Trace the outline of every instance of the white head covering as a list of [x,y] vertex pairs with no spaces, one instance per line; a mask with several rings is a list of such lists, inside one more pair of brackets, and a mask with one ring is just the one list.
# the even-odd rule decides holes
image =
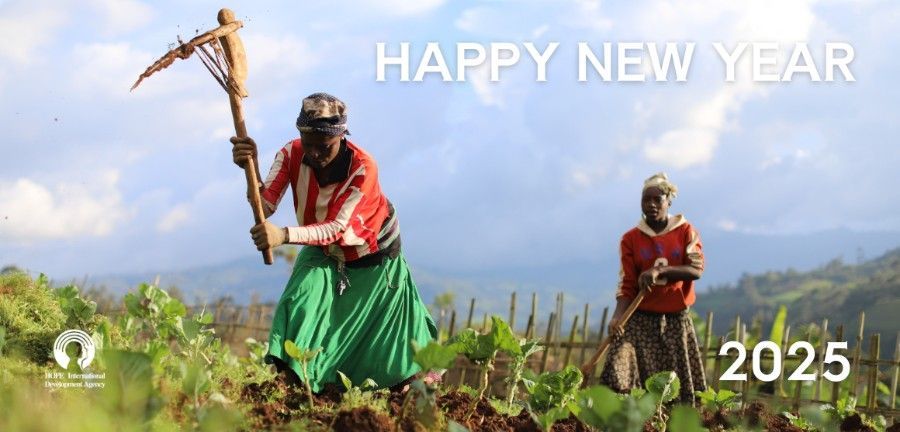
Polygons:
[[666,173],[660,172],[646,179],[644,183],[642,191],[652,187],[659,188],[667,197],[670,200],[674,199],[678,192],[677,186],[669,181]]

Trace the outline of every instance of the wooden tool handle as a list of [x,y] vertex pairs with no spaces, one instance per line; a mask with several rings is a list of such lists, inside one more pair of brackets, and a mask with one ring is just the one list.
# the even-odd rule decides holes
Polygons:
[[[601,342],[596,351],[589,361],[581,366],[581,369],[583,377],[583,383],[587,383],[588,379],[593,373],[596,366],[600,359],[609,347],[613,340],[613,339],[619,335],[614,334],[610,334]],[[624,326],[638,307],[645,296],[647,291],[645,290],[641,290],[625,311],[620,321],[619,325]]]
[[[219,38],[230,66],[228,92],[235,131],[237,137],[243,138],[248,136],[243,113],[241,98],[247,96],[242,83],[246,77],[246,59],[243,46],[236,31]],[[263,210],[261,198],[259,191],[259,175],[256,158],[252,156],[245,165],[244,169],[248,190],[248,195],[253,213],[255,224],[260,224],[266,221]],[[225,25],[235,21],[234,13],[228,9],[221,9],[218,15],[219,25]],[[262,253],[265,264],[270,265],[274,262],[273,254],[271,248],[266,248]]]

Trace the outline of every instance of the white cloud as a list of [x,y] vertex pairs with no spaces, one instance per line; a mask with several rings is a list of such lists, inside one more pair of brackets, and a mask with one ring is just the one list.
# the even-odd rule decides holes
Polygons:
[[117,35],[133,31],[142,27],[151,21],[154,15],[153,9],[148,5],[139,1],[133,0],[91,0],[91,3],[104,18],[105,28],[102,30],[108,35]]
[[[601,0],[574,0],[576,7],[574,12],[567,15],[562,22],[570,26],[578,28],[586,28],[593,31],[601,33],[606,32],[612,29],[614,23],[601,7]],[[653,10],[655,9],[641,7],[640,10]]]
[[256,33],[250,33],[242,38],[247,53],[249,90],[252,97],[254,92],[276,91],[284,86],[285,81],[296,80],[300,74],[311,70],[321,63],[321,57],[315,53],[306,40],[292,35],[271,35]]
[[770,168],[775,167],[783,163],[783,158],[778,155],[767,158],[760,163],[760,170],[766,170]]
[[724,231],[731,232],[735,231],[737,228],[737,224],[735,221],[728,219],[723,219],[718,222],[717,225],[718,228]]
[[159,221],[156,226],[157,232],[166,233],[173,231],[189,222],[191,213],[190,208],[187,204],[179,204],[166,213]]
[[668,131],[645,147],[644,154],[648,160],[661,164],[666,164],[681,169],[696,165],[701,165],[709,162],[718,143],[718,131],[714,129],[694,128],[688,128]]
[[500,91],[503,81],[493,82],[490,81],[490,68],[486,62],[476,67],[468,70],[466,82],[469,83],[482,104],[485,106],[494,106],[500,108],[505,107],[505,101]]
[[7,62],[17,66],[28,66],[36,60],[40,48],[52,41],[56,34],[69,20],[64,8],[55,7],[55,5],[42,5],[38,2],[14,1],[4,4],[0,9],[0,60],[0,64]]
[[[153,61],[151,54],[135,50],[127,43],[97,43],[85,45],[76,45],[72,50],[72,56],[70,77],[74,92],[89,95],[101,95],[105,97],[125,97],[130,95],[129,90],[139,74]],[[142,84],[134,94],[140,97],[145,97],[148,91],[145,87],[159,87]],[[154,75],[151,79],[160,79]]]
[[[4,60],[21,67],[29,66],[43,58],[42,48],[56,40],[60,32],[70,24],[80,9],[86,10],[89,15],[90,22],[78,22],[83,26],[89,26],[108,35],[117,35],[135,30],[147,24],[153,17],[153,10],[144,3],[134,0],[91,0],[86,9],[76,2],[39,1],[12,1],[4,3],[0,9],[0,49],[0,66]],[[96,27],[94,23],[95,14],[101,15],[101,24]]]
[[116,99],[151,99],[169,95],[192,96],[198,93],[210,94],[219,87],[203,68],[188,63],[199,62],[199,59],[178,60],[168,68],[158,71],[144,81],[133,91],[129,90],[140,74],[165,52],[160,52],[155,54],[140,50],[125,42],[107,43],[77,44],[72,49],[69,62],[71,68],[68,74],[73,91],[79,95],[93,99],[98,96]]
[[445,0],[419,0],[415,1],[403,0],[363,0],[362,5],[367,9],[371,9],[377,11],[382,15],[400,17],[407,17],[424,14],[436,9],[444,4]]
[[542,24],[533,30],[531,34],[531,38],[534,39],[538,39],[545,34],[550,28],[551,27],[547,24]]
[[0,182],[0,239],[17,242],[27,243],[38,240],[50,240],[72,238],[84,236],[104,236],[109,234],[123,221],[129,217],[128,211],[124,208],[118,188],[119,172],[111,170],[94,177],[91,183],[59,183],[51,188],[28,178],[21,178],[11,182]]
[[[671,37],[689,37],[693,40],[707,38],[717,41],[781,42],[785,44],[806,39],[816,20],[811,8],[811,1],[784,4],[776,1],[714,2],[696,0],[681,5],[677,8],[681,12],[688,10],[689,14],[677,13],[668,2],[662,2],[651,20],[641,14],[635,26],[648,35]],[[768,96],[771,89],[752,81],[748,73],[738,74],[734,83],[721,82],[712,94],[690,93],[678,100],[667,100],[667,106],[680,112],[678,126],[662,132],[657,138],[649,140],[644,149],[644,155],[649,161],[681,169],[708,163],[713,157],[722,133],[737,125],[737,116],[746,100]],[[748,47],[736,66],[736,71],[751,71],[750,61],[752,48]],[[783,64],[787,55],[783,49],[778,51],[778,64]]]

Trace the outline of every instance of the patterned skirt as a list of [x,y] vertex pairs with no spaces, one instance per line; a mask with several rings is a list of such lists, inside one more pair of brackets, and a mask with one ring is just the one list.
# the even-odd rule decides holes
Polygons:
[[694,392],[706,390],[706,383],[702,359],[690,314],[685,310],[680,312],[665,314],[636,311],[625,325],[624,335],[613,341],[607,354],[607,359],[600,378],[601,383],[618,392],[626,392],[633,388],[640,388],[648,377],[660,371],[675,371],[680,381],[680,401],[690,403],[694,402]]

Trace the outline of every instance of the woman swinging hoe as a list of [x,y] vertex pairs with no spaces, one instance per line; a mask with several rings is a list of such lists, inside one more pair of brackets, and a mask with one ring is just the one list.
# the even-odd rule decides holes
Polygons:
[[[285,341],[291,340],[302,350],[323,349],[308,365],[309,383],[313,391],[320,392],[325,384],[339,382],[337,372],[344,372],[357,386],[369,377],[382,387],[398,385],[417,373],[410,342],[414,340],[423,346],[437,335],[435,325],[420,297],[401,251],[399,225],[395,209],[381,191],[375,159],[347,138],[347,108],[342,101],[326,93],[316,93],[304,99],[296,124],[301,136],[289,142],[276,154],[274,162],[260,189],[267,217],[274,213],[289,188],[299,226],[279,227],[267,221],[250,229],[253,240],[259,250],[287,243],[302,245],[289,280],[273,317],[266,363],[272,363],[292,381],[299,382],[300,365],[284,352]],[[232,140],[234,162],[240,166],[256,155],[256,146],[251,138]]]
[[[680,398],[682,402],[693,403],[695,391],[703,391],[706,387],[703,364],[692,321],[688,309],[697,299],[692,283],[701,276],[705,266],[699,234],[682,215],[669,216],[668,209],[678,190],[662,172],[647,179],[644,183],[641,200],[642,217],[637,226],[624,234],[620,243],[621,263],[620,280],[616,295],[617,306],[609,324],[610,334],[618,335],[610,347],[606,364],[600,378],[601,383],[621,393],[635,387],[640,388],[648,377],[660,371],[675,371],[680,381]],[[624,326],[620,323],[625,312],[640,290],[647,291],[634,313]]]

